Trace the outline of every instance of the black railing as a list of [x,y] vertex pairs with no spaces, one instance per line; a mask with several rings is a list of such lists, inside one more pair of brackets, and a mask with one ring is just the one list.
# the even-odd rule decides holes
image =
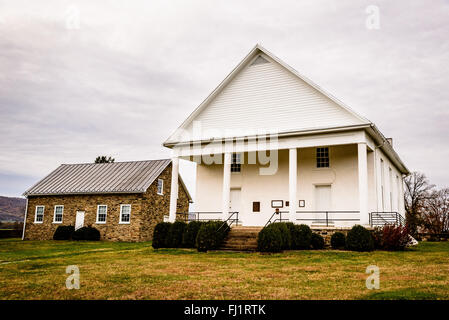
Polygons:
[[[330,224],[334,224],[334,222],[359,222],[361,218],[336,218],[329,215],[332,214],[359,214],[359,211],[296,211],[296,213],[322,215],[321,217],[303,218],[297,218],[294,220],[301,222],[301,221],[305,222],[310,221],[313,223],[317,223],[322,224],[328,227]],[[272,223],[278,222],[289,221],[289,218],[282,218],[282,214],[289,213],[288,211],[280,211],[278,212],[274,212],[270,218],[265,225],[266,226]]]
[[296,213],[310,214],[314,214],[321,215],[321,217],[303,218],[297,218],[296,221],[310,221],[313,223],[325,224],[326,228],[330,224],[334,224],[334,222],[360,222],[360,218],[339,218],[341,217],[336,218],[332,216],[329,215],[332,214],[360,214],[360,211],[296,211]]
[[[289,213],[286,211],[281,211],[277,212],[274,212],[273,214],[264,226],[265,227],[270,224],[272,223],[286,221],[290,220],[288,219],[282,219],[282,213]],[[276,215],[279,215],[279,217],[276,217]]]
[[[187,212],[185,213],[177,213],[177,215],[182,217],[182,218],[185,222],[196,221],[222,221],[222,212]],[[212,218],[208,217],[206,217],[211,215],[217,215],[217,217]]]
[[221,230],[225,225],[226,227],[224,228],[229,228],[231,227],[233,223],[238,224],[239,219],[238,218],[238,213],[240,212],[230,212],[230,214],[229,216],[217,230],[217,232]]
[[374,227],[388,225],[388,224],[393,225],[404,226],[405,224],[405,219],[397,212],[372,212],[369,214],[369,218],[370,226]]

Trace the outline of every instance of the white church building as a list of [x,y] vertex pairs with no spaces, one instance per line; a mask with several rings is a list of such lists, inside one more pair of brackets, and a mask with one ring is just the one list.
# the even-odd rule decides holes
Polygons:
[[190,219],[215,219],[237,223],[246,226],[263,226],[270,222],[283,221],[308,224],[314,227],[350,227],[356,224],[371,226],[388,222],[402,222],[404,217],[403,178],[409,171],[393,148],[392,139],[385,138],[375,125],[346,106],[261,46],[257,44],[251,51],[164,143],[165,147],[171,148],[173,152],[172,188],[169,220],[174,221],[176,217],[176,201],[179,166],[179,158],[197,162],[196,181],[195,212],[189,213]]

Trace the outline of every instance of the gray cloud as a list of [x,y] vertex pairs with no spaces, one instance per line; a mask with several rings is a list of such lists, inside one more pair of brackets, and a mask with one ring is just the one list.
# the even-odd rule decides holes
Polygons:
[[[238,1],[142,1],[126,5],[118,1],[103,2],[83,1],[48,1],[37,3],[13,0],[0,2],[0,193],[16,195],[19,187],[7,188],[15,176],[27,188],[31,180],[37,180],[61,163],[90,162],[99,154],[111,154],[118,160],[132,160],[165,157],[170,153],[160,145],[184,119],[258,42],[361,114],[376,123],[386,136],[394,137],[396,148],[410,169],[424,171],[437,185],[448,185],[449,175],[444,165],[449,157],[448,139],[449,81],[448,2],[442,1],[377,1],[380,11],[380,30],[368,30],[365,26],[365,8],[372,3],[368,1],[287,1],[280,3],[272,1],[244,2]],[[70,5],[79,10],[80,29],[71,30],[65,27]],[[193,181],[192,167],[182,165],[189,184]]]

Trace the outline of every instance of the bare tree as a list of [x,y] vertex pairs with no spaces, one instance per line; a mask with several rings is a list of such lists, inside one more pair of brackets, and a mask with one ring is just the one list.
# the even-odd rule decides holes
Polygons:
[[408,176],[404,179],[405,185],[405,191],[404,195],[406,214],[406,222],[409,230],[412,235],[416,236],[418,227],[421,223],[421,216],[426,205],[426,201],[430,198],[434,185],[430,184],[426,176],[422,173],[417,172],[413,172]]
[[422,214],[422,219],[423,225],[428,232],[438,234],[445,233],[449,232],[449,188],[444,188],[444,189],[433,191],[429,199],[426,200],[425,210]]

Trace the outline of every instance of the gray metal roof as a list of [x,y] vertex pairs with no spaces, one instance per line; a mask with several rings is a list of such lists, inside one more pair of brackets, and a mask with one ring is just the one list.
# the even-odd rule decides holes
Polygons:
[[129,162],[74,164],[63,164],[25,192],[23,196],[40,195],[84,194],[94,193],[96,194],[109,193],[144,193],[154,181],[171,162],[170,158],[161,160],[135,161]]

